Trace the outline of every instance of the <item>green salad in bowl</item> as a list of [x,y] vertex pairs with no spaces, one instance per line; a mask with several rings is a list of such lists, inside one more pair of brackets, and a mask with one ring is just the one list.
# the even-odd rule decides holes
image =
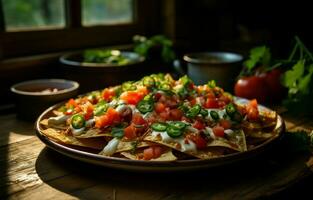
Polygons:
[[102,63],[113,64],[124,65],[129,63],[132,61],[129,57],[118,50],[104,50],[96,49],[94,50],[85,50],[84,52],[83,59],[84,57],[84,62],[93,63]]

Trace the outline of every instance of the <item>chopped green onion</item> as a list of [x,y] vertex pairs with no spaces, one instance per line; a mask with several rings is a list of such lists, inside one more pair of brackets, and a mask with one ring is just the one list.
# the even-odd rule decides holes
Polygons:
[[180,137],[183,133],[183,131],[172,126],[168,126],[166,130],[168,135],[173,138],[175,138]]
[[148,113],[146,112],[151,112],[153,109],[153,102],[145,100],[141,100],[137,105],[137,109],[143,114]]
[[219,116],[218,112],[214,111],[210,111],[210,115],[212,119],[216,121],[219,120]]
[[122,138],[124,135],[124,128],[122,127],[113,127],[111,132],[112,136],[118,138]]
[[71,120],[71,126],[75,129],[80,129],[84,127],[85,127],[86,122],[83,115],[79,114],[77,114],[73,116]]
[[193,118],[195,117],[200,113],[201,107],[199,104],[197,104],[191,108],[187,111],[186,116],[189,118]]
[[153,123],[151,126],[152,129],[156,131],[161,131],[161,132],[166,130],[168,126],[166,125],[168,124],[164,123],[156,122],[158,123]]

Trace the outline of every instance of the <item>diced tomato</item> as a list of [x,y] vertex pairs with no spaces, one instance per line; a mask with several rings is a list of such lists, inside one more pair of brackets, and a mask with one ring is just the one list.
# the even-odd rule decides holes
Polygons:
[[170,111],[170,116],[171,120],[177,120],[177,121],[181,120],[182,116],[183,116],[183,112],[179,109],[173,109],[171,110]]
[[84,115],[85,119],[85,120],[89,120],[93,115],[93,107],[90,103],[90,106],[89,104],[86,110],[85,117]]
[[225,119],[221,119],[219,122],[220,126],[221,126],[225,129],[227,129],[231,128],[231,122],[230,121]]
[[154,99],[155,101],[159,101],[160,97],[161,99],[162,94],[159,92],[158,92],[154,94]]
[[144,149],[144,154],[143,159],[146,160],[151,160],[154,156],[154,152],[152,147],[148,147],[150,148]]
[[68,108],[73,107],[77,107],[77,104],[74,99],[71,99],[67,102],[66,107]]
[[221,126],[217,126],[213,127],[213,132],[215,136],[220,137],[224,137],[224,128]]
[[106,126],[108,126],[112,124],[112,119],[109,118],[108,115],[103,115],[101,116],[96,118],[95,125],[96,128],[102,128]]
[[259,119],[259,117],[258,104],[256,99],[252,99],[254,100],[251,100],[247,106],[247,116],[249,120],[253,120],[254,121]]
[[199,130],[201,130],[205,128],[205,124],[199,120],[196,120],[194,124],[193,123],[193,127]]
[[159,102],[166,103],[167,99],[168,98],[164,95],[161,95],[160,100],[159,98]]
[[148,87],[143,86],[139,88],[138,87],[137,92],[143,96],[146,96],[149,92],[150,91],[146,88]]
[[132,117],[132,123],[136,124],[137,125],[143,125],[147,123],[146,121],[140,113],[134,113]]
[[227,104],[223,101],[218,101],[218,107],[221,108],[225,107],[226,105]]
[[205,108],[219,108],[219,106],[218,101],[214,98],[208,98],[204,105]]
[[259,113],[257,109],[253,108],[249,108],[247,112],[247,115],[248,119],[254,121],[259,119]]
[[157,158],[161,156],[163,149],[162,151],[162,147],[158,146],[152,146],[144,150],[144,152],[143,159],[146,160],[150,160],[154,158]]
[[110,107],[111,108],[108,108],[106,115],[113,121],[111,122],[117,123],[121,121],[120,115],[119,112],[118,112],[114,109]]
[[107,88],[103,90],[102,95],[103,99],[107,101],[111,101],[114,96],[115,96],[115,92],[114,89],[110,88]]
[[249,102],[248,107],[252,107],[257,109],[258,107],[258,103],[256,99],[254,99]]
[[144,96],[142,93],[135,91],[128,91],[123,93],[122,93],[120,97],[120,98],[128,104],[137,105],[139,101],[141,101]]
[[192,105],[195,105],[197,103],[196,98],[192,98],[190,101],[191,106]]
[[160,157],[163,151],[162,147],[158,146],[153,146],[152,149],[153,147],[154,158],[156,158]]
[[132,123],[131,125],[130,125],[124,129],[124,135],[127,139],[131,139],[136,138],[137,134],[136,136],[136,129],[133,125]]
[[165,121],[169,119],[170,119],[170,113],[166,110],[160,113],[159,114],[160,118],[164,120]]
[[161,103],[162,102],[157,102],[155,105],[155,111],[158,113],[164,112],[166,108],[165,104]]
[[197,134],[188,134],[186,137],[186,139],[190,140],[195,143],[198,149],[201,149],[206,148],[207,144],[207,142],[201,135]]

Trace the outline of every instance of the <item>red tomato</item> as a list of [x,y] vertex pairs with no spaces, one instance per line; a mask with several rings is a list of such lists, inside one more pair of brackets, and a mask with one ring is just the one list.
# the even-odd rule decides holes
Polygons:
[[225,129],[227,129],[231,128],[231,122],[230,121],[225,119],[221,119],[219,122],[220,126],[221,126]]
[[113,121],[111,122],[117,123],[121,121],[121,119],[119,113],[120,112],[118,112],[114,109],[110,107],[111,108],[108,108],[106,115]]
[[120,98],[128,104],[137,105],[138,102],[142,99],[144,95],[142,93],[135,91],[128,91],[123,93],[122,93],[120,97]]
[[257,101],[264,102],[265,102],[268,97],[269,93],[267,88],[266,86],[266,82],[264,78],[259,76],[252,76],[248,77],[244,77],[238,80],[236,84],[234,89],[235,93],[236,96],[243,97],[249,99],[253,99],[255,98],[259,100]]
[[137,125],[143,125],[147,123],[145,119],[143,118],[141,114],[137,113],[135,113],[132,117],[132,122]]
[[159,102],[158,101],[155,105],[155,111],[158,113],[164,112],[166,108],[166,107],[163,103]]
[[114,89],[110,88],[110,89],[107,88],[103,90],[102,95],[102,96],[105,101],[111,101],[114,96],[115,96],[115,92]]
[[151,159],[160,157],[162,153],[162,147],[158,146],[152,146],[144,150],[144,152],[143,159],[146,160],[151,160]]
[[169,119],[170,119],[170,113],[166,110],[164,111],[159,114],[160,118],[164,120],[165,121]]
[[280,81],[282,73],[282,71],[278,69],[275,69],[271,71],[261,75],[261,76],[265,76],[265,81],[271,94],[271,98],[269,100],[273,101],[277,101],[281,100],[284,92],[284,89]]
[[171,110],[170,111],[170,116],[171,120],[177,120],[177,121],[181,120],[182,116],[183,116],[183,112],[179,109],[173,109]]
[[204,107],[209,109],[210,108],[219,108],[219,105],[217,99],[213,98],[208,98],[204,105]]
[[201,149],[206,148],[207,144],[207,141],[198,134],[190,134],[186,136],[186,139],[190,140],[195,143],[198,149]]
[[112,123],[112,119],[110,119],[107,115],[103,115],[101,116],[97,118],[96,117],[95,126],[96,128],[100,128],[111,125]]
[[218,126],[218,125],[214,127],[213,128],[213,132],[215,136],[220,137],[224,137],[224,128],[222,126]]
[[127,139],[131,139],[136,138],[137,134],[136,136],[136,129],[132,124],[130,125],[124,129],[124,135]]
[[67,109],[68,108],[73,107],[77,107],[78,106],[74,99],[70,99],[66,104]]
[[93,115],[93,106],[92,105],[88,105],[87,110],[86,108],[86,112],[84,116],[85,120],[89,120]]
[[142,153],[144,153],[143,158],[145,160],[151,160],[154,156],[153,148],[151,147],[148,148],[143,150],[145,151]]
[[205,128],[205,124],[202,122],[198,120],[197,119],[193,125],[193,127],[199,130],[201,130]]
[[192,98],[190,101],[190,103],[192,106],[196,104],[197,103],[196,98]]

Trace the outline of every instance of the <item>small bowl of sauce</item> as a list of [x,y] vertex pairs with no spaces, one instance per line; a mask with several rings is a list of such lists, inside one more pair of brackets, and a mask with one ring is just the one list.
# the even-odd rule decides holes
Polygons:
[[39,116],[40,113],[50,106],[54,104],[70,98],[77,95],[78,93],[79,84],[77,82],[68,80],[60,79],[39,79],[37,80],[32,80],[19,83],[16,84],[11,87],[11,92],[13,92],[15,97],[16,109],[18,117],[24,119],[32,120]]

